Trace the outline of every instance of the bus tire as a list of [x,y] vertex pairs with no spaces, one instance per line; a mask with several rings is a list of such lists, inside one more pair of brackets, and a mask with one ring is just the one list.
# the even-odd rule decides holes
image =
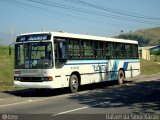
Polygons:
[[119,70],[117,78],[118,80],[119,85],[122,85],[124,83],[125,75],[123,70]]
[[74,74],[72,75],[71,76],[69,82],[70,91],[73,93],[76,93],[78,91],[79,83],[78,77]]

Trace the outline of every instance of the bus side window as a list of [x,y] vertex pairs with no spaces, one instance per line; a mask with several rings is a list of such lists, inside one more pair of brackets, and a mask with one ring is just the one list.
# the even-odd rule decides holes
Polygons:
[[67,59],[67,47],[65,43],[61,42],[59,44],[59,58],[62,59]]
[[104,50],[104,57],[108,59],[110,59],[111,55],[110,57],[110,43],[106,42],[105,41]]
[[80,59],[81,54],[80,51],[80,40],[74,39],[70,39],[69,42],[68,46],[69,50],[69,59]]
[[129,44],[125,44],[125,56],[126,58],[130,58],[130,45]]
[[114,43],[110,43],[110,58],[116,58],[117,54],[116,53],[116,44]]
[[63,38],[64,39],[61,38],[56,38],[60,40],[58,41],[59,40],[55,41],[55,46],[54,44],[55,48],[54,46],[55,50],[55,61],[56,63],[55,64],[57,68],[62,67],[67,60],[68,56],[67,58],[68,54],[67,43],[65,41],[61,41],[65,39]]

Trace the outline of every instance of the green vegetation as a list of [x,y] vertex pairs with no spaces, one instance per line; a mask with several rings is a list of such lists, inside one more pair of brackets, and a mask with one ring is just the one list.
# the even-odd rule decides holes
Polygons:
[[157,27],[155,28],[140,30],[133,32],[128,33],[119,35],[120,36],[116,36],[117,38],[130,39],[136,40],[138,41],[140,46],[149,46],[156,45],[160,44],[160,27]]
[[153,74],[160,73],[160,63],[156,63],[151,61],[146,61],[148,60],[141,59],[141,74],[149,75]]
[[151,51],[151,55],[160,55],[160,50],[154,50],[156,51]]
[[154,62],[159,62],[160,64],[160,55],[151,55],[151,61]]
[[155,62],[159,62],[160,64],[160,50],[155,50],[157,51],[151,51],[151,61]]
[[14,89],[13,84],[13,69],[14,63],[13,54],[10,56],[9,57],[8,51],[8,47],[4,46],[1,46],[0,44],[0,91],[5,90],[10,90]]

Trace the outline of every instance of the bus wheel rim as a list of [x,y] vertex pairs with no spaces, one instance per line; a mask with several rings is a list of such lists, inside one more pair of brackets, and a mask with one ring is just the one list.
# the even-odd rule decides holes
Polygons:
[[73,89],[77,89],[78,83],[77,79],[73,79],[71,83],[73,84],[71,84]]

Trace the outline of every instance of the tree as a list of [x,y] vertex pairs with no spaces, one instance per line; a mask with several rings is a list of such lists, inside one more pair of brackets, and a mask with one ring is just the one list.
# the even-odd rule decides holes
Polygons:
[[152,51],[150,52],[154,55],[160,55],[160,50],[154,50],[156,51]]
[[140,46],[144,46],[148,44],[149,44],[149,39],[143,37],[143,36],[131,34],[121,34],[118,36],[116,36],[116,38],[129,39],[133,40],[137,40]]
[[152,55],[156,56],[154,58],[155,63],[157,60],[157,56],[160,55],[160,50],[157,50],[153,51],[152,49],[151,54]]

